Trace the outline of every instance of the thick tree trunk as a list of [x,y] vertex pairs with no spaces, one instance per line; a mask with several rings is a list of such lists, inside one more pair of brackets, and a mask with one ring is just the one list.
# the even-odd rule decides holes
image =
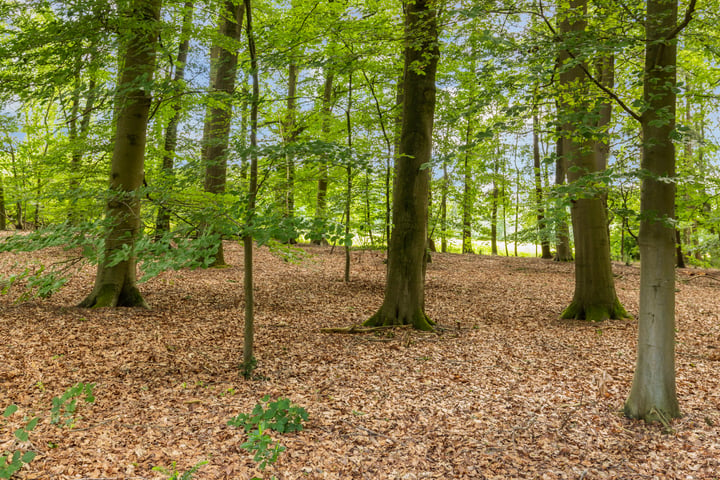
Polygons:
[[[602,321],[611,318],[623,318],[628,316],[617,297],[612,273],[605,207],[602,196],[595,192],[588,192],[587,197],[572,200],[571,213],[576,256],[575,265],[575,291],[572,303],[561,313],[561,318],[570,318]],[[581,125],[591,126],[593,117],[592,107],[588,101],[590,94],[588,81],[580,65],[576,63],[560,73],[563,151],[563,155],[571,167],[567,172],[569,181],[574,182],[586,175],[597,171],[592,141],[583,139],[577,132]],[[571,0],[560,24],[560,32],[566,42],[573,45],[584,32],[586,24],[587,0]],[[561,53],[561,65],[571,60],[571,53],[567,49]]]
[[[210,105],[206,114],[204,128],[202,144],[202,162],[205,167],[205,176],[204,187],[206,192],[214,194],[224,193],[227,173],[227,154],[232,114],[232,95],[235,89],[235,83],[237,72],[237,47],[229,50],[219,45],[214,45],[211,50],[211,56]],[[226,0],[223,4],[223,9],[220,21],[219,34],[226,37],[230,42],[239,41],[243,15],[242,5],[236,3],[232,0]],[[214,262],[214,266],[223,266],[225,263],[222,240],[218,244]]]
[[[136,0],[132,3],[133,30],[128,32],[124,65],[118,87],[118,113],[110,176],[110,190],[112,194],[108,201],[106,214],[112,221],[112,225],[105,239],[103,259],[99,263],[93,292],[80,303],[81,307],[147,306],[136,285],[136,259],[133,253],[135,241],[140,232],[140,200],[138,191],[142,185],[144,176],[144,156],[148,118],[151,101],[149,83],[155,69],[155,49],[159,27],[160,0]],[[114,256],[127,249],[131,252],[129,257],[116,263],[112,260]]]
[[632,387],[624,409],[628,417],[661,422],[667,426],[669,419],[679,417],[680,411],[676,392],[675,371],[675,232],[672,222],[674,218],[675,183],[662,180],[675,177],[675,149],[671,138],[675,128],[676,84],[676,39],[672,33],[676,30],[677,12],[677,0],[649,0],[647,8],[646,36],[647,40],[644,79],[644,100],[648,107],[641,117],[643,140],[642,170],[648,173],[642,179],[641,201],[640,245],[641,255],[640,308],[638,339],[638,354]]
[[[182,96],[185,68],[189,51],[189,44],[192,26],[193,10],[193,1],[185,1],[181,35],[181,39],[175,64],[175,72],[173,80],[173,86],[178,97]],[[177,132],[182,110],[180,97],[173,100],[173,113],[165,129],[164,151],[161,170],[165,182],[172,184],[171,180],[174,175],[174,158],[177,145]],[[170,230],[170,211],[165,200],[159,205],[156,221],[156,239]]]
[[393,228],[388,253],[388,265],[384,301],[378,312],[364,323],[369,326],[411,324],[415,329],[432,330],[433,323],[424,312],[424,261],[427,236],[427,224],[430,170],[422,166],[431,159],[432,137],[435,103],[435,77],[438,58],[436,13],[430,0],[418,0],[406,4],[406,32],[403,116],[399,154],[396,159],[396,174],[393,196]]

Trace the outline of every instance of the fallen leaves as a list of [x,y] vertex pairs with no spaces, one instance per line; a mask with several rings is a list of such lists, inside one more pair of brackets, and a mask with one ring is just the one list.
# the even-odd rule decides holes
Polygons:
[[[594,325],[556,319],[573,294],[572,265],[533,259],[437,254],[428,268],[426,296],[427,314],[445,328],[431,334],[404,329],[382,329],[351,335],[323,332],[358,324],[374,313],[382,301],[385,266],[376,252],[353,251],[351,282],[343,282],[344,255],[325,247],[305,247],[311,257],[298,264],[289,264],[259,248],[256,257],[256,352],[261,380],[242,381],[237,368],[242,354],[242,250],[229,242],[225,252],[231,268],[168,272],[140,286],[153,310],[113,309],[84,310],[72,307],[91,289],[94,271],[86,269],[52,300],[14,305],[11,297],[0,297],[0,406],[15,403],[22,409],[16,415],[42,414],[49,409],[50,399],[78,382],[95,382],[96,404],[82,406],[74,428],[57,428],[42,421],[30,438],[38,456],[18,478],[72,480],[83,478],[162,479],[153,466],[169,467],[175,461],[180,472],[208,459],[196,479],[245,479],[261,475],[248,453],[238,447],[246,440],[243,431],[225,425],[229,418],[250,410],[265,395],[287,397],[310,412],[305,430],[278,438],[288,449],[265,473],[283,479],[493,479],[526,478],[620,479],[635,478],[713,479],[720,469],[720,390],[717,353],[720,348],[720,283],[705,275],[679,273],[677,370],[680,401],[685,416],[672,423],[674,434],[664,435],[661,427],[626,420],[620,411],[630,386],[635,360],[636,322],[623,320]],[[639,269],[616,264],[618,293],[629,312],[637,314]],[[63,254],[56,250],[37,254],[40,261]],[[0,429],[0,444],[9,431]]]

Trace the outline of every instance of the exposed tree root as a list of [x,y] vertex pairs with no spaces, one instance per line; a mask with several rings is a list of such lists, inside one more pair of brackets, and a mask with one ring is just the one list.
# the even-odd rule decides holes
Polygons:
[[428,331],[434,331],[435,322],[433,321],[419,308],[415,310],[414,314],[405,316],[395,315],[388,315],[384,313],[384,309],[382,307],[378,312],[363,323],[363,326],[370,327],[394,327],[406,325],[410,325],[417,330]]
[[325,333],[359,334],[391,329],[396,328],[409,328],[411,325],[388,325],[368,327],[369,326],[363,326],[363,324],[357,324],[346,327],[324,328],[320,329],[320,332]]
[[118,285],[112,284],[104,284],[94,289],[91,294],[77,305],[82,308],[122,307],[131,307],[150,308],[136,286],[124,286],[120,289]]
[[570,319],[585,320],[593,322],[599,322],[611,319],[621,319],[632,318],[616,298],[612,306],[605,304],[583,304],[578,301],[573,301],[562,313],[560,319]]

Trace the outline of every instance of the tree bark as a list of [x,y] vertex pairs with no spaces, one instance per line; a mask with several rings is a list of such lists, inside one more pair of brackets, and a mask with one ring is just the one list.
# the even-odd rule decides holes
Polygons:
[[472,206],[473,204],[471,182],[472,182],[472,174],[469,162],[470,150],[471,120],[468,117],[465,143],[466,149],[464,157],[463,170],[463,189],[462,212],[463,229],[462,236],[462,253],[473,253],[472,242]]
[[[555,261],[568,262],[573,261],[572,250],[570,244],[570,239],[569,226],[566,219],[567,213],[565,206],[560,206],[561,210],[560,217],[557,226],[557,239]],[[566,161],[562,152],[562,148],[563,140],[560,134],[556,143],[556,160],[555,185],[561,185],[565,183],[566,173]]]
[[[148,118],[151,101],[150,84],[155,68],[155,51],[159,29],[160,0],[133,0],[131,14],[134,20],[127,36],[124,63],[118,87],[118,112],[110,176],[110,196],[105,214],[113,221],[105,239],[103,257],[99,263],[93,291],[80,303],[81,307],[147,306],[136,284],[136,259],[133,248],[140,231],[140,200],[138,191],[142,185],[144,176],[144,156]],[[117,262],[113,258],[126,250],[130,251],[129,257]]]
[[406,19],[406,31],[403,115],[399,154],[396,159],[396,175],[393,196],[393,228],[388,253],[388,265],[384,301],[378,312],[365,322],[366,326],[411,324],[416,329],[433,330],[433,323],[424,312],[424,261],[427,236],[427,224],[430,172],[424,165],[431,160],[432,137],[435,103],[435,77],[439,55],[436,14],[432,1],[418,0],[405,5]]
[[[206,192],[213,194],[220,194],[225,192],[225,188],[227,172],[227,154],[232,114],[232,96],[234,92],[237,72],[237,48],[229,50],[220,45],[214,45],[211,50],[210,105],[206,114],[202,142],[202,163],[205,167],[205,176],[204,187]],[[236,3],[232,0],[223,1],[223,6],[218,35],[226,37],[231,41],[239,41],[242,26],[243,10],[242,5]],[[222,239],[220,239],[217,248],[213,265],[218,266],[225,265]],[[210,228],[205,224],[204,229]]]
[[[287,113],[283,127],[286,146],[293,143],[297,140],[298,131],[296,123],[296,93],[298,74],[298,68],[296,64],[290,63],[288,70],[289,74],[288,81]],[[286,155],[286,184],[285,217],[291,220],[295,217],[295,161],[292,155],[288,153]],[[290,239],[290,243],[295,243],[295,239]]]
[[535,186],[536,216],[541,247],[541,258],[545,259],[549,259],[553,258],[550,248],[550,243],[546,232],[547,228],[544,212],[541,170],[539,142],[539,123],[537,113],[533,114],[533,163]]
[[[328,65],[325,72],[325,80],[323,89],[322,106],[322,125],[323,141],[330,142],[330,123],[332,111],[332,89],[334,77],[333,72]],[[318,223],[322,222],[326,219],[328,180],[328,162],[323,158],[320,163],[318,180],[315,217]],[[315,232],[316,238],[313,239],[313,243],[317,245],[323,244],[322,232]]]
[[7,230],[7,220],[5,204],[4,185],[4,180],[2,175],[0,175],[0,230]]
[[[175,64],[175,71],[173,81],[173,87],[178,97],[182,96],[185,68],[189,51],[189,43],[191,34],[193,13],[193,1],[187,0],[184,5],[181,35],[181,39]],[[180,98],[175,98],[172,105],[173,113],[165,129],[164,152],[162,162],[161,173],[166,181],[172,180],[174,173],[174,158],[177,145],[177,134],[182,108]],[[156,239],[170,230],[170,210],[167,206],[167,199],[159,205],[156,221]]]
[[[584,319],[592,321],[601,321],[611,318],[623,318],[629,316],[617,298],[612,272],[605,206],[601,194],[597,192],[586,192],[584,198],[573,199],[571,206],[571,215],[576,256],[575,265],[575,292],[572,302],[561,314],[562,319]],[[597,171],[592,141],[585,139],[577,131],[584,125],[590,128],[593,115],[591,111],[589,84],[581,65],[576,63],[560,72],[562,123],[563,154],[571,168],[567,172],[569,181],[576,182],[586,175]],[[560,33],[567,45],[581,40],[586,26],[587,0],[570,0],[569,7],[564,13],[560,26]],[[571,58],[569,50],[561,52],[561,65],[565,65]]]
[[246,30],[248,41],[248,49],[251,62],[252,90],[250,118],[250,145],[251,149],[249,182],[248,189],[248,203],[247,232],[243,237],[244,267],[244,299],[245,303],[244,320],[243,355],[241,367],[241,372],[245,378],[249,378],[256,365],[256,360],[254,356],[254,300],[253,239],[252,230],[254,221],[258,183],[258,170],[257,145],[259,94],[259,75],[252,20],[252,13],[251,0],[244,0],[244,6],[246,14]]
[[646,35],[646,51],[644,77],[644,100],[648,108],[641,115],[643,139],[641,167],[646,174],[642,179],[641,194],[640,248],[641,254],[640,309],[637,362],[630,393],[624,408],[625,416],[652,421],[659,421],[667,426],[669,419],[679,417],[680,411],[676,392],[675,371],[675,230],[673,224],[676,183],[663,181],[668,178],[675,179],[675,148],[671,137],[675,128],[676,94],[676,39],[672,33],[676,30],[677,14],[677,0],[649,0],[647,6]]

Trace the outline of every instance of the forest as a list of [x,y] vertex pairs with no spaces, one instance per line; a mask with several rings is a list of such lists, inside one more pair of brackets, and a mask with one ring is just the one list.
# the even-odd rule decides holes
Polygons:
[[0,478],[403,478],[717,478],[720,444],[717,366],[720,335],[716,306],[720,257],[718,170],[720,79],[717,4],[690,0],[582,0],[495,2],[311,0],[7,0],[0,7],[0,336]]

